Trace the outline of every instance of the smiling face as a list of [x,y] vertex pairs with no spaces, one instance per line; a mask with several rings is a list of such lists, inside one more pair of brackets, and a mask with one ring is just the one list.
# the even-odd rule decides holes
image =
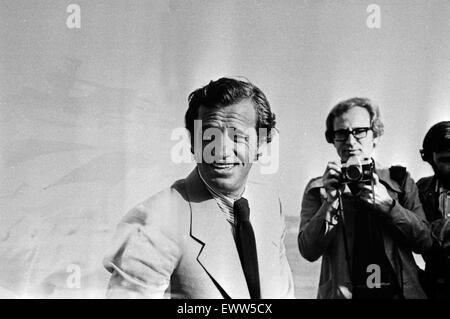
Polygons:
[[[351,133],[345,141],[338,141],[334,140],[334,145],[342,161],[346,162],[350,156],[355,156],[361,157],[365,156],[370,157],[378,139],[374,137],[372,129],[367,131],[367,136],[359,139],[355,138]],[[333,127],[334,131],[343,130],[353,130],[357,128],[370,128],[371,126],[369,113],[365,108],[359,107],[354,107],[334,119]]]
[[196,154],[197,163],[200,173],[207,183],[217,191],[228,196],[235,197],[241,195],[244,189],[246,181],[257,152],[257,139],[256,126],[257,120],[255,108],[250,100],[244,100],[235,104],[223,107],[211,108],[199,107],[198,119],[202,121],[200,136],[203,135],[201,161],[199,159],[199,154]]
[[438,152],[433,152],[433,156],[434,168],[435,172],[439,179],[444,185],[446,188],[450,188],[450,148],[449,150]]

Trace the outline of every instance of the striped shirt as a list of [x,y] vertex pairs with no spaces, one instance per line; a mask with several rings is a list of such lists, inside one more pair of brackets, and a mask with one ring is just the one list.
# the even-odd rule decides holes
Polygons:
[[200,170],[197,168],[199,175],[201,179],[212,196],[214,198],[220,209],[223,213],[227,221],[233,226],[237,225],[236,224],[234,213],[234,209],[233,208],[235,200],[236,200],[242,197],[245,192],[245,188],[242,195],[236,198],[232,198],[228,196],[222,194],[214,190],[205,180],[202,176]]

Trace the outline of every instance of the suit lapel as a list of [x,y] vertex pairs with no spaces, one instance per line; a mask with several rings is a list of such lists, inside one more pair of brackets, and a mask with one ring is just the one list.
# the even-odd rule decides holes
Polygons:
[[231,226],[224,217],[216,202],[209,193],[199,177],[197,169],[195,169],[186,180],[186,192],[189,198],[192,216],[191,223],[191,236],[204,245],[197,258],[198,261],[209,275],[222,290],[231,298],[238,298],[242,299],[250,297],[233,236]]
[[264,187],[258,187],[258,185],[248,183],[247,186],[248,191],[245,195],[248,197],[250,210],[250,220],[255,234],[257,250],[261,293],[261,298],[272,298],[270,296],[276,296],[277,286],[279,283],[279,268],[277,267],[280,250],[279,246],[280,242],[279,224],[280,220],[277,216],[280,212],[279,202],[273,199],[273,194],[264,193]]

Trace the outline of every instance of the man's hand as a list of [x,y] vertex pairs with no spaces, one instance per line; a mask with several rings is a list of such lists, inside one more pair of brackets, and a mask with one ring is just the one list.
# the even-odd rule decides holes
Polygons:
[[374,209],[383,213],[388,214],[392,208],[395,202],[390,196],[387,191],[386,187],[380,183],[378,176],[374,172],[373,176],[374,180],[374,191],[372,191],[372,186],[363,184],[358,185],[359,191],[357,195],[361,200],[363,202]]
[[328,163],[326,169],[322,177],[322,181],[327,194],[327,202],[330,203],[334,202],[338,196],[338,190],[343,191],[345,185],[341,185],[340,183],[341,167],[341,163],[334,161]]

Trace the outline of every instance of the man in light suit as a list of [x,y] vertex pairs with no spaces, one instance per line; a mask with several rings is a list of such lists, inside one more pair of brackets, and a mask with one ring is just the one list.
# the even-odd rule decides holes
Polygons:
[[186,127],[191,135],[191,148],[198,165],[187,178],[177,181],[168,189],[157,194],[140,204],[127,214],[118,227],[112,247],[104,261],[105,267],[112,273],[107,294],[113,298],[161,298],[169,296],[173,298],[293,298],[293,280],[286,256],[284,243],[285,229],[280,203],[274,193],[262,185],[247,182],[252,163],[258,156],[258,150],[262,143],[269,143],[275,126],[275,117],[263,92],[251,83],[223,77],[191,93],[189,97],[189,107],[185,116]]

